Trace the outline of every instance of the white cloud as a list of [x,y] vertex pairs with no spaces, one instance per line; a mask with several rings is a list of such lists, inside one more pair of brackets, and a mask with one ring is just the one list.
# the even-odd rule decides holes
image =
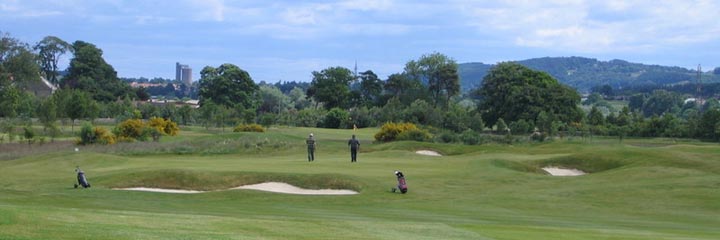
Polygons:
[[393,3],[389,0],[346,0],[344,1],[340,1],[337,5],[342,9],[349,10],[372,11],[380,11],[389,10],[393,8]]
[[462,10],[468,18],[468,25],[474,26],[480,31],[494,31],[494,34],[503,35],[519,46],[585,53],[632,51],[640,52],[654,50],[669,44],[687,44],[720,40],[720,21],[716,20],[720,12],[720,7],[717,2],[707,0],[689,1],[603,1],[599,2],[589,1],[514,1],[504,4],[495,5],[471,3]]
[[225,12],[226,8],[224,0],[188,0],[191,7],[190,9],[186,9],[186,11],[189,11],[195,14],[196,20],[210,20],[218,22],[221,22],[225,20]]
[[316,11],[308,8],[302,8],[298,9],[286,9],[284,13],[280,16],[288,23],[294,25],[309,25],[317,23],[316,18]]

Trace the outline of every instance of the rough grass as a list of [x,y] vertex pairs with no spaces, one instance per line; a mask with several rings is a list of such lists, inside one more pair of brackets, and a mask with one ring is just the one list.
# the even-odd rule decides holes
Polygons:
[[[372,144],[372,136],[378,129],[341,130],[301,128],[273,128],[262,134],[215,133],[201,129],[186,131],[176,138],[168,138],[131,153],[122,153],[103,148],[43,153],[0,162],[0,239],[421,239],[719,239],[720,190],[720,145],[691,142],[676,143],[667,139],[627,139],[622,143],[612,138],[504,145],[494,144],[475,146],[405,142]],[[111,188],[136,186],[212,190],[268,180],[288,182],[306,188],[345,188],[361,191],[358,195],[338,196],[304,196],[247,190],[217,191],[191,195],[111,190]],[[224,151],[192,151],[182,154],[159,149],[206,142],[202,148],[211,148],[223,141],[258,143],[266,138],[270,141],[287,141],[287,148],[264,148],[249,150],[243,148]],[[594,173],[578,177],[560,178],[537,173],[539,166],[551,163],[577,167]],[[312,131],[319,142],[316,162],[306,162],[303,140]],[[410,191],[406,194],[393,194],[389,190],[397,183],[392,173],[396,168],[405,172]],[[75,178],[73,170],[78,165],[84,169],[93,187],[89,189],[72,189]],[[351,163],[346,140],[355,133],[361,141],[361,151],[357,163]],[[413,152],[421,149],[433,150],[443,153],[443,157],[422,156]],[[668,144],[657,147],[637,146],[645,142]]]

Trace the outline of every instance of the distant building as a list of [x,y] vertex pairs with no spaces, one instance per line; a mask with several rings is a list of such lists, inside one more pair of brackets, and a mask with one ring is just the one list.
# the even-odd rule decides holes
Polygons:
[[131,87],[135,88],[144,87],[142,88],[158,87],[162,87],[166,86],[166,84],[158,83],[147,83],[131,82],[130,85]]
[[[26,91],[33,94],[38,97],[45,98],[51,96],[58,88],[42,76],[38,75],[39,79],[26,83],[23,88]],[[11,75],[9,80],[14,81],[14,79]]]
[[191,86],[192,82],[192,68],[191,68],[187,65],[181,64],[178,62],[176,62],[176,81],[180,81],[184,83],[188,86]]

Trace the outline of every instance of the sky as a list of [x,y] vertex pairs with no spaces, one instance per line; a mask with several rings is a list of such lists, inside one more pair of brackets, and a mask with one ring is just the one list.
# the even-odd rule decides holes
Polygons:
[[[152,0],[0,0],[0,31],[33,46],[45,36],[56,36],[68,42],[80,40],[94,44],[103,51],[103,58],[114,67],[120,77],[175,78],[175,62],[186,64],[193,68],[193,79],[198,81],[200,70],[206,66],[217,67],[224,63],[232,63],[247,71],[256,82],[312,81],[312,72],[338,66],[354,69],[356,62],[358,71],[372,70],[382,78],[394,73],[400,73],[407,62],[435,52],[445,54],[459,63],[474,62],[493,63],[533,58],[580,56],[606,61],[616,59],[639,63],[696,68],[699,63],[705,72],[720,66],[720,0],[599,0],[510,0],[504,1],[462,0],[422,1],[391,0],[283,1],[259,0]],[[66,56],[60,64],[66,67],[70,56]]]

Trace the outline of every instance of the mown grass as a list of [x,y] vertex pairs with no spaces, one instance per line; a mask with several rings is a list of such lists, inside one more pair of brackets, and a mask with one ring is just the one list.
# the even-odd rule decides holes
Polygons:
[[[0,239],[718,239],[720,221],[720,145],[695,142],[678,142],[668,139],[627,139],[622,142],[612,138],[503,145],[495,144],[472,146],[407,142],[372,143],[372,136],[378,129],[341,130],[301,128],[273,128],[265,133],[224,133],[192,128],[175,138],[163,138],[161,142],[120,150],[109,147],[93,147],[39,154],[0,162]],[[217,190],[260,181],[282,181],[306,188],[341,188],[357,190],[361,194],[346,196],[304,196],[245,190],[214,191],[200,194],[170,194],[111,190],[116,187],[155,187],[206,190]],[[579,168],[592,173],[577,177],[551,177],[537,170],[547,164]],[[407,194],[394,194],[389,191],[396,183],[392,173],[396,168],[405,171],[410,190]],[[316,162],[306,162],[304,139],[312,131],[319,142]],[[84,169],[93,185],[92,189],[72,189],[76,165]],[[358,163],[351,163],[346,140],[355,133],[362,142]],[[436,157],[414,154],[415,150],[435,150],[445,155]],[[286,142],[284,148],[265,147],[267,142]],[[179,153],[171,149],[189,144],[192,151]],[[263,146],[259,148],[243,148],[245,142]]]

